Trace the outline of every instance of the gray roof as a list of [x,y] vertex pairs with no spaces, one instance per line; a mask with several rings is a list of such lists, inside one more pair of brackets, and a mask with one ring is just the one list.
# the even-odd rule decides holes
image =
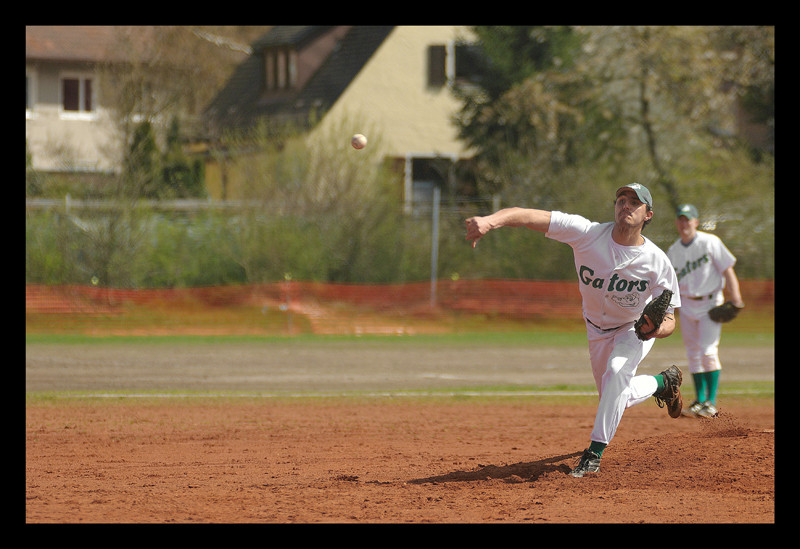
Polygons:
[[252,44],[253,54],[237,67],[230,79],[206,110],[207,119],[214,126],[224,128],[253,126],[260,118],[267,117],[277,120],[292,120],[304,125],[312,111],[324,112],[332,106],[385,39],[394,27],[390,26],[353,26],[303,88],[290,94],[268,95],[264,92],[265,75],[261,52],[268,47],[282,45],[299,46],[331,28],[318,26],[276,26]]
[[262,49],[266,47],[291,45],[292,46],[301,46],[310,40],[334,27],[330,26],[275,26],[254,42],[251,46],[254,51]]
[[26,60],[61,61],[68,61],[94,63],[115,60],[124,60],[124,55],[115,44],[117,27],[111,26],[26,26]]

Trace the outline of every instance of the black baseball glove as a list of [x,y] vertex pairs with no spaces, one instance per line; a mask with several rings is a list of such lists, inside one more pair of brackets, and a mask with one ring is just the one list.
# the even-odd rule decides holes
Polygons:
[[723,323],[729,322],[734,319],[735,319],[741,310],[741,308],[736,306],[730,301],[726,301],[726,302],[709,310],[708,314],[711,319],[716,322]]
[[[639,319],[634,324],[635,333],[640,340],[645,341],[657,330],[663,321],[669,307],[673,293],[671,290],[664,290],[660,296],[651,300],[645,307]],[[645,333],[642,332],[645,322],[645,315],[653,325],[653,329]]]

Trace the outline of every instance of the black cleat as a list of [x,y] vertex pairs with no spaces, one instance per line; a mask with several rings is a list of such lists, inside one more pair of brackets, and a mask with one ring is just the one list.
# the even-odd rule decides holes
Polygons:
[[682,374],[679,368],[674,365],[660,373],[664,379],[665,386],[661,391],[657,391],[654,396],[659,407],[667,406],[669,417],[676,418],[680,417],[683,405],[682,397],[680,391],[680,386],[682,382]]
[[574,477],[583,477],[585,473],[597,473],[600,469],[600,456],[586,449],[580,459],[578,465],[569,473]]

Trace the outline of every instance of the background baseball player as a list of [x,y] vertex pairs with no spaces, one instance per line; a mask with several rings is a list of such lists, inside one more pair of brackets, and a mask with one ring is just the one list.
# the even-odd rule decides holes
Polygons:
[[[545,233],[547,237],[570,245],[573,249],[586,324],[592,370],[600,398],[589,445],[571,475],[581,477],[586,473],[599,471],[600,459],[607,445],[613,438],[625,409],[654,396],[661,407],[666,403],[670,417],[680,417],[682,402],[679,387],[682,380],[680,369],[673,366],[656,376],[636,374],[638,366],[653,346],[655,339],[670,336],[676,326],[672,308],[680,306],[677,277],[665,253],[640,233],[653,216],[651,193],[637,182],[617,189],[614,205],[614,221],[605,223],[592,222],[580,216],[534,209],[514,208],[503,209],[484,217],[477,216],[466,220],[466,237],[475,247],[480,238],[491,230],[503,227],[525,227]],[[647,318],[642,329],[634,328],[634,323],[641,318],[646,304],[662,294],[665,289],[673,292],[671,305],[663,322],[655,325]]]
[[738,279],[734,271],[736,259],[717,236],[698,230],[699,222],[697,209],[692,204],[684,204],[677,209],[676,227],[680,237],[669,247],[667,254],[677,274],[682,302],[680,313],[681,332],[688,360],[688,369],[693,378],[696,395],[694,402],[682,413],[686,416],[713,417],[717,415],[717,392],[721,367],[718,352],[722,324],[709,317],[709,310],[724,303],[724,292],[726,288],[734,307],[743,308],[744,304],[741,296]]

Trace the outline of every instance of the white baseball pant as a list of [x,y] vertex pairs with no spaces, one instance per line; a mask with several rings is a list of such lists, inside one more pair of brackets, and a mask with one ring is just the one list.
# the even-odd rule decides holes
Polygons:
[[722,324],[711,320],[707,312],[712,308],[723,303],[724,299],[723,292],[719,291],[707,296],[703,296],[700,300],[682,296],[682,306],[679,311],[679,318],[681,334],[685,346],[689,373],[694,374],[713,371],[721,369],[718,351],[722,328]]
[[653,346],[655,339],[644,341],[639,340],[634,331],[632,322],[612,331],[605,332],[587,323],[587,334],[592,371],[600,397],[593,429],[591,436],[592,441],[608,444],[613,437],[621,421],[625,409],[644,401],[653,395],[658,388],[656,378],[651,375],[636,375],[637,367],[647,355]]

